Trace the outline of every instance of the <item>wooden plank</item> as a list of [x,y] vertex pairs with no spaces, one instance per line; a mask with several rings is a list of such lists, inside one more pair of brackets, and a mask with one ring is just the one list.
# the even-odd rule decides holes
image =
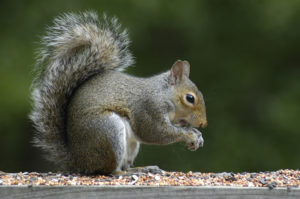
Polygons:
[[217,199],[221,198],[228,199],[236,199],[240,198],[251,199],[300,199],[300,188],[278,188],[274,189],[262,188],[257,188],[223,187],[210,187],[206,186],[202,187],[174,186],[99,186],[0,186],[0,198],[3,199],[30,199],[40,198],[45,199],[69,199],[84,198],[88,199],[95,198],[106,198],[110,199],[114,198],[119,199],[140,198],[144,199],[151,198],[170,198],[175,199],[188,198],[206,198]]

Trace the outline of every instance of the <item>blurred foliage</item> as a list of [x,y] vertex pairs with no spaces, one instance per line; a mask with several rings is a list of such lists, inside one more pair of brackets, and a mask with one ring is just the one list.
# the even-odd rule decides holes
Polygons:
[[27,115],[30,111],[30,85],[33,78],[32,71],[34,63],[35,51],[39,45],[39,36],[43,35],[46,26],[50,24],[53,18],[63,12],[93,10],[99,13],[105,12],[110,16],[117,16],[124,27],[128,28],[132,40],[131,49],[136,58],[136,65],[127,72],[141,76],[148,76],[169,69],[176,59],[188,59],[191,64],[191,78],[203,93],[206,100],[209,126],[202,130],[206,146],[195,152],[189,152],[183,144],[175,144],[167,146],[142,146],[136,161],[136,166],[149,165],[158,165],[165,170],[224,171],[246,171],[273,170],[281,168],[299,169],[300,165],[299,147],[300,133],[299,117],[300,113],[300,1],[296,0],[283,1],[279,0],[191,0],[187,1],[147,0],[104,0],[100,1],[92,0],[57,0],[49,1],[27,0],[1,0],[0,5],[0,159],[0,170],[13,172],[22,171],[40,171],[55,170],[41,156],[41,152],[31,146],[33,129]]

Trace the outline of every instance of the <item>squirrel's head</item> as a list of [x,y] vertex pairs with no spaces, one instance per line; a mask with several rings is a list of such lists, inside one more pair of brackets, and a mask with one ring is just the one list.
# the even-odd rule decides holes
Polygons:
[[172,118],[170,118],[175,125],[184,126],[189,126],[205,128],[207,125],[206,110],[204,101],[202,93],[198,89],[196,85],[189,79],[190,65],[188,61],[183,61],[179,60],[175,62],[170,71],[170,83],[174,88],[175,92],[174,93],[173,100],[175,107],[175,113],[172,114]]

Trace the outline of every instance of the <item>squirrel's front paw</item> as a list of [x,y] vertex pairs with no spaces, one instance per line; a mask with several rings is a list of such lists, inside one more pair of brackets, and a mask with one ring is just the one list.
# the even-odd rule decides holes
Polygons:
[[187,134],[188,140],[187,138],[186,144],[189,150],[194,151],[198,149],[199,147],[203,147],[204,143],[204,140],[202,136],[202,133],[196,129],[193,128],[192,132],[191,132]]

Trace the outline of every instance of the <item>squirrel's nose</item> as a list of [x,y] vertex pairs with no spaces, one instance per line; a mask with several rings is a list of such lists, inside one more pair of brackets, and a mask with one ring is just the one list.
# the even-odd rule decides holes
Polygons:
[[207,121],[201,121],[199,125],[200,128],[206,128],[208,124],[207,125]]

